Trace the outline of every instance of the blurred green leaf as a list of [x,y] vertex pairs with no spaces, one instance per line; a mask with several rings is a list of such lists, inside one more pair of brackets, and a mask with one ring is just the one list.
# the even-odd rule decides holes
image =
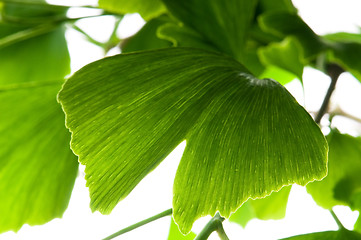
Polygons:
[[31,225],[43,224],[57,217],[61,217],[67,206],[77,173],[78,164],[76,158],[69,148],[70,135],[64,126],[64,115],[56,100],[56,95],[62,85],[61,80],[51,83],[42,83],[31,85],[19,85],[15,87],[0,87],[0,110],[1,114],[0,121],[0,171],[0,232],[11,230],[16,231],[20,229],[23,224],[27,223]]
[[284,240],[360,240],[361,238],[361,234],[351,231],[344,229],[342,229],[338,231],[330,231],[313,233],[295,236],[287,238],[281,239]]
[[324,208],[329,209],[336,205],[351,205],[351,198],[353,193],[361,188],[361,138],[339,133],[337,130],[333,130],[327,137],[329,148],[328,175],[322,181],[310,183],[307,186],[307,190],[312,196],[316,203]]
[[211,43],[206,41],[199,33],[192,29],[183,25],[183,24],[175,22],[171,22],[173,23],[168,23],[160,26],[157,33],[160,38],[170,41],[175,47],[193,47],[208,50],[212,50],[214,51],[218,49]]
[[114,56],[89,64],[68,79],[59,94],[59,99],[66,114],[67,124],[72,133],[72,149],[79,157],[80,162],[86,165],[86,177],[90,192],[92,209],[107,213],[122,199],[182,141],[186,139],[187,145],[175,178],[173,203],[175,220],[183,233],[188,233],[194,221],[201,216],[212,215],[217,211],[227,217],[249,198],[263,197],[285,185],[296,183],[303,185],[310,181],[323,178],[326,173],[327,144],[319,128],[308,114],[282,86],[273,80],[261,80],[251,77],[239,63],[223,55],[190,48],[170,48],[160,50]]
[[330,34],[322,36],[327,40],[330,47],[329,56],[329,61],[333,61],[338,63],[341,66],[347,71],[354,75],[361,82],[361,64],[358,57],[361,53],[361,33],[352,33],[340,32],[338,33]]
[[184,235],[180,232],[178,227],[176,223],[174,221],[172,217],[171,220],[171,224],[168,237],[168,240],[193,240],[196,236],[196,234],[192,232],[186,235]]
[[347,71],[348,71],[352,74],[360,81],[361,81],[361,62],[359,61],[359,57],[361,53],[361,43],[355,42],[334,42],[332,45],[329,57],[331,62],[332,61],[337,62],[337,63]]
[[169,18],[165,16],[161,16],[151,20],[144,25],[136,34],[128,38],[123,40],[121,47],[122,53],[135,52],[133,51],[147,50],[170,47],[171,43],[168,41],[161,39],[157,37],[157,29],[162,25],[168,22]]
[[[0,153],[0,232],[11,230],[18,231],[25,222],[32,225],[45,223],[57,217],[61,217],[67,206],[77,173],[78,164],[76,158],[69,148],[70,135],[64,125],[64,116],[59,105],[56,100],[56,96],[63,82],[64,76],[70,72],[70,60],[63,28],[54,26],[46,31],[47,33],[38,32],[34,35],[31,31],[33,26],[17,23],[16,25],[0,23],[0,41],[14,34],[29,34],[5,46],[1,46],[0,53],[0,142],[1,146]],[[24,6],[20,6],[11,5],[14,14],[20,19],[25,19],[30,16],[36,18],[38,14],[51,18],[55,13],[50,12],[48,16],[43,6],[38,12],[31,8],[24,10]]]
[[266,67],[266,68],[259,77],[262,78],[266,78],[277,79],[277,80],[280,84],[284,85],[291,82],[292,80],[296,79],[296,76],[293,74],[276,66],[270,65]]
[[[25,223],[32,224],[42,224],[56,217],[60,217],[66,208],[74,182],[77,170],[77,162],[75,157],[69,149],[68,144],[70,137],[64,127],[64,117],[55,97],[61,85],[61,80],[69,70],[69,57],[65,43],[63,30],[60,29],[54,32],[25,41],[0,50],[0,64],[1,68],[0,79],[1,86],[0,93],[0,110],[2,114],[0,121],[1,160],[3,163],[0,169],[0,198],[1,232],[9,230],[18,230]],[[30,82],[24,88],[18,82]],[[33,81],[42,82],[39,89]],[[58,80],[53,84],[48,80]]]
[[149,20],[162,14],[166,12],[166,9],[163,4],[161,0],[105,0],[99,0],[99,7],[109,11],[121,14],[134,13],[139,13],[145,20]]
[[283,11],[273,11],[262,15],[258,18],[260,25],[264,31],[274,34],[279,37],[284,38],[291,36],[295,37],[300,43],[303,49],[304,57],[308,59],[314,57],[321,52],[326,50],[327,46],[319,36],[315,33],[312,30],[296,13],[291,13]]
[[337,33],[329,34],[322,36],[326,39],[332,41],[338,42],[353,43],[360,43],[361,45],[361,33],[353,33],[343,32],[339,32]]
[[195,30],[199,34],[203,36],[207,42],[210,42],[214,45],[221,51],[229,55],[234,57],[241,62],[245,64],[246,63],[243,58],[248,31],[252,22],[255,13],[257,2],[256,0],[230,0],[226,1],[220,0],[214,0],[210,2],[206,0],[185,0],[181,1],[175,0],[163,0],[163,1],[171,13],[187,26]]
[[[60,80],[64,78],[64,76],[70,72],[70,59],[64,34],[65,30],[61,26],[56,29],[48,33],[18,42],[4,48],[0,48],[0,86],[3,84],[12,84],[21,82],[42,81]],[[0,39],[17,32],[24,30],[24,27],[19,27],[12,25],[0,23]]]
[[282,42],[278,43],[272,43],[265,47],[259,49],[259,54],[260,58],[265,65],[271,65],[276,66],[293,74],[301,81],[302,81],[303,70],[304,66],[304,61],[303,57],[302,48],[297,41],[292,37],[286,37]]
[[275,0],[271,1],[267,0],[259,0],[259,7],[261,12],[278,11],[284,11],[292,13],[296,13],[297,11],[297,10],[294,6],[291,0]]
[[283,188],[279,192],[274,192],[270,195],[264,198],[260,199],[250,199],[246,202],[234,213],[230,216],[229,220],[239,224],[244,228],[251,219],[255,218],[263,220],[269,220],[271,219],[276,220],[284,218],[286,212],[286,208],[289,194],[292,186],[288,186]]

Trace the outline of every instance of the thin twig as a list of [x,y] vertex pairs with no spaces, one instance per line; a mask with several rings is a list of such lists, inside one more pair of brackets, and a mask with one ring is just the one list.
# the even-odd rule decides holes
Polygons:
[[318,124],[319,124],[323,116],[327,111],[331,96],[335,88],[337,81],[339,77],[344,71],[339,65],[335,64],[332,63],[327,66],[327,72],[331,79],[331,82],[323,102],[318,113],[315,118],[315,122]]
[[172,214],[172,209],[168,209],[168,210],[162,212],[158,214],[147,219],[141,221],[125,228],[103,239],[104,240],[109,240],[114,238],[127,232],[131,231],[135,229],[151,222],[159,219],[163,217],[168,216]]

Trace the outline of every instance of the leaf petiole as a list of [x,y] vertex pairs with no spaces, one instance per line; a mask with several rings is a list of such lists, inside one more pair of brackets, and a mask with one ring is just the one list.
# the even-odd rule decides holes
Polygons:
[[194,240],[204,240],[208,239],[208,238],[212,232],[217,231],[218,234],[221,240],[229,240],[223,228],[222,222],[226,219],[222,218],[218,212],[217,212],[215,216],[211,219],[203,229],[196,237]]
[[104,240],[109,240],[114,238],[125,233],[133,230],[144,225],[159,219],[163,217],[168,216],[172,214],[172,209],[168,209],[158,214],[146,219],[134,224],[123,229],[103,239]]

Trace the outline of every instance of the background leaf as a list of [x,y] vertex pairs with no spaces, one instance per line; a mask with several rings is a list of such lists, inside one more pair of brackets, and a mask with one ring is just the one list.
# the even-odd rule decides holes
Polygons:
[[230,216],[229,220],[239,224],[243,227],[247,226],[246,225],[251,219],[256,218],[263,220],[269,220],[271,219],[276,220],[284,218],[286,212],[286,208],[289,194],[292,186],[287,186],[282,188],[279,192],[274,192],[270,195],[264,198],[260,199],[250,199],[246,202],[234,213]]
[[257,1],[253,0],[230,0],[226,1],[220,0],[215,0],[211,2],[204,0],[185,0],[181,1],[175,0],[163,0],[163,1],[171,13],[187,26],[193,29],[201,35],[208,41],[212,43],[221,51],[236,58],[238,60],[244,64],[248,64],[243,59],[243,55],[248,32],[255,13],[256,5]]
[[130,0],[132,1],[126,0],[99,0],[99,7],[109,11],[121,14],[132,13],[139,13],[145,20],[149,20],[162,14],[166,12],[166,9],[163,4],[161,0]]
[[147,50],[170,47],[171,43],[168,41],[161,39],[157,37],[157,29],[162,25],[168,22],[169,18],[166,16],[160,16],[149,21],[134,35],[128,38],[123,40],[121,47],[122,53],[135,52],[133,51]]
[[60,81],[43,86],[9,90],[0,89],[0,110],[1,114],[0,121],[0,163],[0,232],[11,230],[17,231],[25,223],[32,225],[45,223],[56,217],[61,217],[67,206],[77,173],[78,165],[76,158],[69,148],[70,135],[64,127],[64,116],[57,102],[55,97],[61,85]]
[[328,173],[327,177],[319,182],[314,182],[307,185],[307,190],[312,196],[316,203],[324,208],[329,209],[336,205],[350,205],[352,194],[361,188],[361,137],[356,138],[346,134],[342,134],[336,130],[333,130],[327,137],[329,148]]
[[304,65],[304,61],[303,56],[302,49],[298,42],[293,37],[287,37],[282,42],[278,43],[272,43],[265,47],[259,50],[260,59],[262,60],[265,65],[271,65],[276,66],[289,72],[293,74],[302,82],[302,77]]
[[[59,27],[54,26],[45,33],[30,36],[0,49],[0,142],[1,146],[0,153],[0,232],[11,230],[16,231],[20,229],[23,224],[42,224],[56,217],[61,217],[67,206],[77,173],[78,165],[76,158],[69,148],[70,135],[64,125],[64,116],[59,105],[56,101],[56,95],[62,85],[64,76],[70,72],[70,61],[64,34],[64,29],[59,24]],[[23,19],[30,17],[36,17],[48,18],[57,17],[58,12],[48,12],[43,8],[37,9],[33,7],[27,8],[14,4],[10,6],[6,4],[7,15]],[[15,25],[0,23],[0,39],[27,29],[33,29],[34,24]]]
[[295,13],[291,13],[283,11],[279,11],[277,12],[272,12],[266,13],[262,15],[258,18],[261,26],[264,31],[271,33],[283,38],[289,36],[294,36],[300,43],[303,49],[304,56],[306,59],[314,57],[321,52],[326,50],[327,46],[319,36]]
[[313,233],[296,236],[291,237],[283,239],[284,240],[359,240],[361,239],[361,235],[359,233],[351,231],[344,229],[342,229],[338,231],[332,231]]
[[168,240],[193,240],[196,236],[196,234],[192,232],[186,235],[184,235],[180,232],[178,227],[176,223],[174,221],[172,217],[171,220],[171,224],[168,237]]
[[[153,169],[184,139],[188,142],[175,179],[173,204],[174,210],[174,218],[183,233],[189,232],[193,223],[198,217],[215,213],[218,209],[222,215],[227,217],[250,197],[262,197],[281,187],[295,182],[303,185],[310,181],[323,178],[326,172],[326,159],[327,145],[319,128],[308,114],[282,86],[271,80],[258,80],[245,73],[244,67],[237,62],[223,55],[187,48],[172,48],[133,54],[125,54],[107,58],[88,65],[78,72],[68,80],[59,94],[59,99],[62,104],[67,117],[67,125],[72,132],[72,148],[79,157],[80,162],[86,165],[86,177],[91,195],[91,209],[107,213],[138,184],[141,179]],[[83,106],[87,106],[85,112]]]

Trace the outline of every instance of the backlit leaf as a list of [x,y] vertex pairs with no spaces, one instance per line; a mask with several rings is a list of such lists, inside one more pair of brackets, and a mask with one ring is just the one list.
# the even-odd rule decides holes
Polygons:
[[[64,116],[59,105],[56,100],[56,95],[62,85],[64,76],[70,72],[70,61],[64,34],[64,30],[61,26],[54,28],[55,30],[35,36],[30,37],[9,45],[0,47],[0,142],[0,232],[11,230],[18,231],[25,222],[32,225],[45,223],[57,217],[61,217],[67,206],[77,172],[78,164],[76,158],[69,148],[70,135],[64,125]],[[1,23],[0,28],[0,40],[29,28]],[[35,13],[28,8],[25,12],[30,16]],[[43,9],[35,12],[48,16]],[[22,13],[13,6],[13,13]]]
[[251,24],[254,16],[257,2],[256,0],[229,0],[225,1],[221,0],[215,0],[211,1],[203,0],[185,0],[181,1],[177,0],[163,0],[163,1],[171,13],[187,26],[193,29],[214,45],[221,51],[236,58],[238,60],[244,63],[243,58],[243,54],[248,33]]
[[319,53],[327,49],[327,46],[319,36],[295,13],[291,13],[284,11],[272,11],[274,12],[265,13],[259,17],[260,26],[266,31],[275,34],[276,36],[283,37],[292,36],[296,38],[301,44],[305,58],[311,58],[315,56]]
[[168,21],[168,17],[164,16],[160,16],[162,17],[155,18],[146,23],[136,34],[128,38],[123,40],[121,47],[122,53],[135,52],[133,51],[148,50],[169,47],[171,47],[171,42],[161,39],[157,37],[157,29],[162,25]]
[[298,79],[302,81],[302,76],[303,72],[304,64],[302,49],[298,42],[293,37],[289,37],[278,43],[273,43],[259,50],[260,59],[262,60],[265,65],[273,65],[290,72],[295,75]]
[[166,12],[166,9],[163,4],[161,0],[99,0],[99,7],[109,11],[122,14],[131,13],[139,13],[145,20],[149,20],[160,15],[165,12]]
[[312,196],[316,203],[324,208],[329,209],[336,205],[350,205],[353,192],[361,188],[361,138],[356,138],[346,134],[342,134],[336,130],[333,130],[327,137],[329,148],[328,175],[320,182],[314,182],[307,185],[307,190]]
[[196,236],[196,234],[192,232],[186,235],[184,235],[180,232],[178,227],[176,223],[174,221],[172,217],[171,220],[171,224],[168,237],[168,240],[193,240]]
[[107,213],[137,185],[141,179],[158,165],[178,144],[185,140],[187,144],[175,178],[173,204],[175,220],[183,233],[188,233],[194,221],[201,216],[212,215],[218,210],[226,218],[250,197],[255,198],[263,197],[285,185],[296,183],[303,185],[316,179],[322,179],[326,173],[327,144],[319,128],[308,114],[285,89],[275,81],[269,79],[259,80],[246,73],[244,67],[234,60],[223,55],[190,48],[171,48],[134,54],[125,54],[107,58],[90,64],[82,69],[68,80],[59,94],[59,99],[66,114],[67,125],[72,133],[72,149],[79,157],[80,162],[86,165],[86,177],[90,192],[92,209]]
[[271,219],[276,220],[284,218],[286,212],[286,208],[289,194],[292,186],[288,186],[283,188],[278,192],[273,192],[271,195],[261,199],[250,199],[246,202],[234,213],[230,216],[229,220],[239,224],[244,228],[249,221],[254,218],[265,220],[269,220]]
[[11,230],[17,231],[25,223],[32,225],[43,224],[57,217],[61,217],[67,206],[77,172],[78,166],[76,158],[69,148],[70,135],[64,126],[64,116],[59,105],[56,101],[56,95],[62,85],[60,81],[37,86],[18,86],[15,90],[0,86],[0,146],[0,201],[0,232]]
[[313,233],[295,236],[287,238],[281,239],[284,240],[360,240],[361,238],[361,234],[357,233],[358,232],[351,231],[344,229],[342,229],[338,231],[330,231]]

